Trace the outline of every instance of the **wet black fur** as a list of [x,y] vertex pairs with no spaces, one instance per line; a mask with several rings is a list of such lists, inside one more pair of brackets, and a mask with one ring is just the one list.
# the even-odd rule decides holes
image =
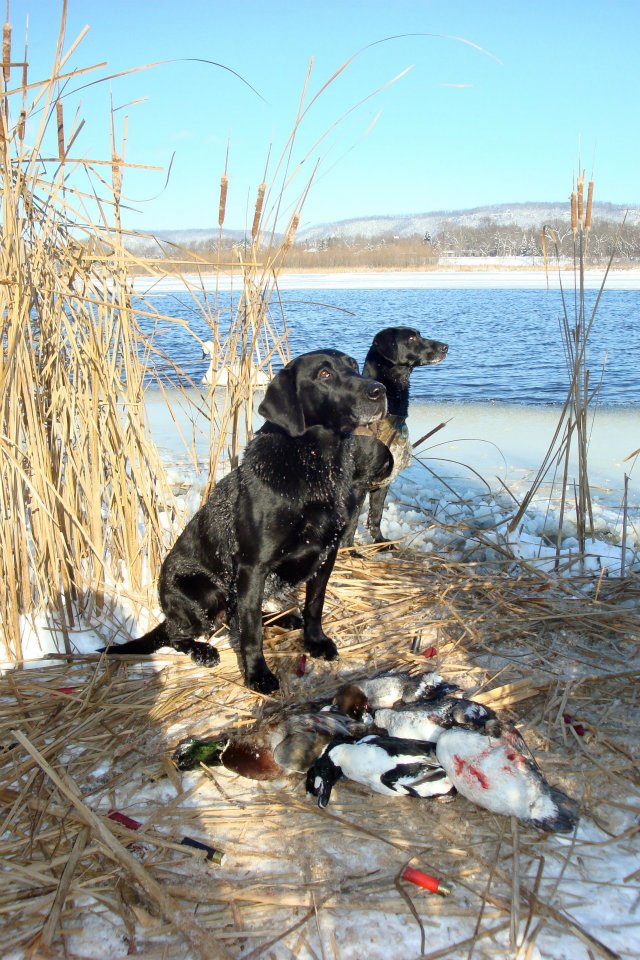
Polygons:
[[337,350],[307,352],[289,363],[270,383],[258,411],[267,421],[247,446],[242,463],[218,483],[207,501],[186,526],[163,563],[159,581],[159,598],[166,619],[142,638],[108,648],[110,654],[148,654],[166,644],[189,654],[198,662],[212,664],[220,659],[214,647],[195,638],[210,635],[225,615],[236,640],[247,685],[266,694],[278,689],[278,681],[267,665],[262,651],[262,601],[283,587],[306,582],[303,637],[304,647],[311,655],[333,660],[338,655],[336,646],[323,632],[321,620],[326,587],[343,533],[354,510],[354,485],[357,477],[350,434],[354,427],[385,414],[385,390],[380,384],[359,375],[356,361]]
[[[387,391],[388,415],[404,418],[408,416],[410,377],[416,367],[440,363],[447,357],[448,345],[438,341],[424,338],[416,329],[405,327],[389,327],[378,332],[374,338],[365,360],[363,375],[374,379],[384,385]],[[343,541],[343,546],[353,546],[357,524],[357,519],[367,494],[369,498],[368,528],[375,542],[382,543],[387,542],[381,533],[380,526],[388,489],[388,485],[378,486],[390,471],[381,475],[380,464],[382,455],[378,448],[385,447],[379,440],[363,436],[353,437],[356,442],[356,458],[358,478],[356,493],[358,508]]]

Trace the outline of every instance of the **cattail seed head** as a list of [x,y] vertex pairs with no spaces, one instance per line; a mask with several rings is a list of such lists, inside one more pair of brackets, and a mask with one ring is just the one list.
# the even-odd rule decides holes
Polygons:
[[220,191],[219,206],[218,223],[221,228],[223,224],[225,217],[228,186],[228,177],[222,174],[220,184]]
[[580,226],[584,227],[584,176],[582,175],[578,177],[577,186],[577,219]]
[[255,240],[258,231],[263,205],[266,186],[266,182],[263,181],[259,186],[257,196],[251,234],[253,240]]
[[293,244],[295,236],[300,220],[300,214],[295,213],[291,221],[282,250],[283,256],[284,256]]
[[58,146],[59,158],[62,163],[64,161],[65,153],[64,127],[63,114],[63,106],[61,101],[57,99],[56,104],[57,130]]
[[588,186],[587,204],[586,208],[585,221],[585,229],[587,230],[591,227],[592,207],[593,201],[594,181],[590,179]]
[[5,82],[9,83],[10,77],[11,51],[11,24],[5,21],[3,28],[3,74]]

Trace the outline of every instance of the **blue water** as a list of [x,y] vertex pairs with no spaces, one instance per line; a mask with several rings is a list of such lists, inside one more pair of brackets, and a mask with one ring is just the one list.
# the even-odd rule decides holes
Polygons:
[[[339,348],[362,362],[374,334],[382,327],[404,325],[418,328],[423,335],[449,343],[449,357],[441,365],[419,369],[412,376],[412,396],[415,400],[472,403],[491,402],[531,406],[562,403],[566,397],[568,377],[560,326],[563,314],[560,293],[556,290],[489,289],[347,289],[282,291],[281,300],[288,326],[291,355],[323,347]],[[601,382],[598,402],[607,407],[640,405],[640,291],[604,290],[589,337],[588,362],[592,387]],[[187,369],[197,384],[209,365],[187,330],[159,325],[156,340],[171,360]],[[146,297],[160,312],[183,319],[205,341],[212,335],[193,301],[183,294],[165,293]],[[596,300],[596,291],[586,291],[587,318]],[[159,370],[170,380],[176,379],[168,364],[158,361]],[[274,324],[279,325],[279,307],[273,305]],[[568,299],[568,309],[573,310],[573,294]],[[221,336],[226,323],[221,319]]]

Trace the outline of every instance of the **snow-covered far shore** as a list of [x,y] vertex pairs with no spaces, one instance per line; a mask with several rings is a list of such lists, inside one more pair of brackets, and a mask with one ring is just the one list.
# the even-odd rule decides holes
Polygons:
[[[481,265],[475,268],[439,269],[418,271],[374,271],[296,272],[283,272],[278,279],[278,287],[283,290],[316,289],[401,289],[457,288],[559,289],[561,277],[563,288],[573,291],[575,275],[573,270],[563,269],[559,275],[557,269],[546,273],[544,269],[503,269]],[[186,274],[182,277],[166,277],[160,280],[147,277],[135,277],[134,290],[137,294],[173,292],[185,289],[185,281],[192,289],[208,291],[238,289],[242,286],[242,277],[239,272],[233,275],[225,273]],[[609,270],[606,280],[606,290],[640,290],[640,269]],[[605,277],[605,268],[598,268],[585,271],[585,289],[600,289]]]

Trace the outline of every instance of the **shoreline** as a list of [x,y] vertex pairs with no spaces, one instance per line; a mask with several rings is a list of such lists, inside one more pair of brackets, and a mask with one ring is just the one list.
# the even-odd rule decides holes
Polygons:
[[[546,272],[543,267],[511,268],[503,266],[476,268],[458,265],[449,269],[439,266],[435,269],[417,270],[285,270],[278,277],[276,286],[283,290],[310,289],[431,289],[437,288],[456,289],[541,289],[560,290],[560,281],[564,289],[572,293],[576,276],[572,268]],[[195,291],[238,290],[242,287],[242,275],[239,271],[234,273],[185,273],[162,277],[137,276],[133,278],[134,291],[139,294],[160,294],[191,286]],[[585,271],[585,289],[598,291],[604,282],[604,290],[640,290],[640,268],[611,269],[605,279],[606,268],[594,268]]]

